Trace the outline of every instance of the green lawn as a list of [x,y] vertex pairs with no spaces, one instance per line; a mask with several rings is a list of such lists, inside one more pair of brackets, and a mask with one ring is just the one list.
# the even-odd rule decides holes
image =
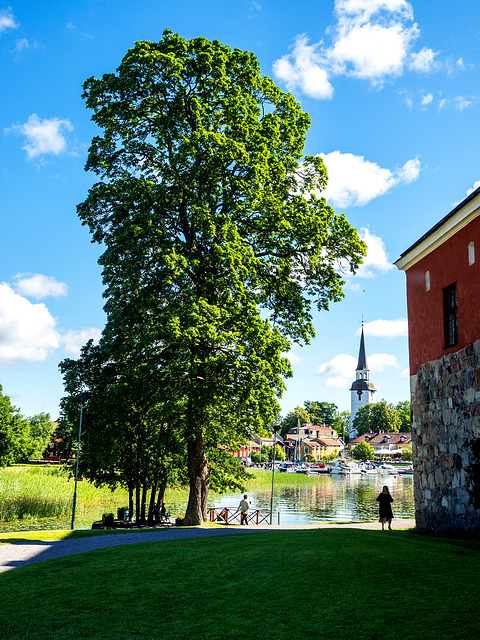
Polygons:
[[318,530],[314,529],[233,535],[221,537],[128,545],[45,562],[0,574],[0,639],[5,640],[83,640],[123,640],[137,636],[143,640],[220,639],[288,640],[293,639],[358,640],[432,640],[477,638],[480,620],[479,597],[480,542],[422,536],[412,531]]

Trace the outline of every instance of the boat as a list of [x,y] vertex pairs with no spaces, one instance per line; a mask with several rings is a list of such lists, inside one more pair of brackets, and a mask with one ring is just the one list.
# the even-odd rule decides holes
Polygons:
[[340,460],[336,460],[329,465],[329,472],[332,474],[344,474],[345,472],[344,468],[345,466],[344,462]]
[[310,473],[315,474],[319,474],[330,473],[330,468],[324,463],[315,463],[311,465],[310,465],[309,469]]
[[330,466],[330,473],[335,474],[345,475],[356,474],[360,474],[360,468],[358,464],[354,462],[347,462],[340,459],[333,462]]
[[372,463],[364,463],[360,465],[360,471],[362,475],[378,475],[378,471],[376,466]]
[[397,468],[392,466],[393,465],[386,464],[382,464],[377,467],[378,472],[382,475],[395,475],[399,472]]
[[398,473],[401,475],[410,475],[414,473],[413,466],[411,465],[408,467],[404,468],[400,468],[398,469]]
[[279,465],[278,470],[280,472],[289,473],[293,473],[295,470],[296,465],[292,462],[284,462]]
[[308,466],[298,466],[294,469],[295,473],[303,474],[308,475],[309,475],[310,471]]

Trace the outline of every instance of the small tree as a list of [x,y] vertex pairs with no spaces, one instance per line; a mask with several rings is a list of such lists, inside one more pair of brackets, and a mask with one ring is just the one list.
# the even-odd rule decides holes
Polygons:
[[352,453],[352,457],[356,460],[370,460],[374,459],[375,455],[375,451],[371,444],[364,441],[362,441],[354,447]]
[[409,446],[403,448],[401,457],[403,461],[407,462],[411,462],[413,458],[412,448],[413,447]]
[[[277,461],[281,461],[285,460],[285,454],[283,448],[278,444],[276,444],[275,459]],[[273,446],[269,447],[268,458],[269,461],[273,461]]]
[[28,418],[30,429],[31,444],[30,445],[29,457],[39,458],[42,457],[53,433],[55,428],[49,413],[40,413]]
[[279,433],[284,438],[290,429],[297,428],[299,423],[301,427],[305,423],[312,423],[312,417],[308,411],[304,408],[300,406],[296,406],[293,412],[289,412],[283,419],[280,426]]

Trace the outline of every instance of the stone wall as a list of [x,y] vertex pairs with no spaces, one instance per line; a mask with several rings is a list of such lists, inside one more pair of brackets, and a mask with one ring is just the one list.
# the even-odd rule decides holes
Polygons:
[[480,437],[480,339],[455,353],[448,354],[437,360],[425,363],[419,367],[417,375],[411,376],[412,436],[416,525],[439,531],[444,530],[480,530],[480,509],[475,510],[470,504],[466,468],[470,462],[472,439]]

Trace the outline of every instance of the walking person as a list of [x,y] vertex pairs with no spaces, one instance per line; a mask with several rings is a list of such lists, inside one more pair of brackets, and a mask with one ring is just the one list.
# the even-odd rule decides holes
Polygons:
[[391,522],[393,518],[391,503],[393,502],[393,498],[389,492],[388,486],[384,486],[381,492],[376,499],[377,502],[379,502],[379,520],[382,524],[382,531],[385,527],[385,523],[388,523],[388,529],[391,530]]
[[241,501],[239,505],[239,509],[241,512],[241,519],[240,524],[243,525],[248,525],[248,511],[250,507],[251,503],[252,502],[248,502],[248,495],[244,493],[244,497]]

